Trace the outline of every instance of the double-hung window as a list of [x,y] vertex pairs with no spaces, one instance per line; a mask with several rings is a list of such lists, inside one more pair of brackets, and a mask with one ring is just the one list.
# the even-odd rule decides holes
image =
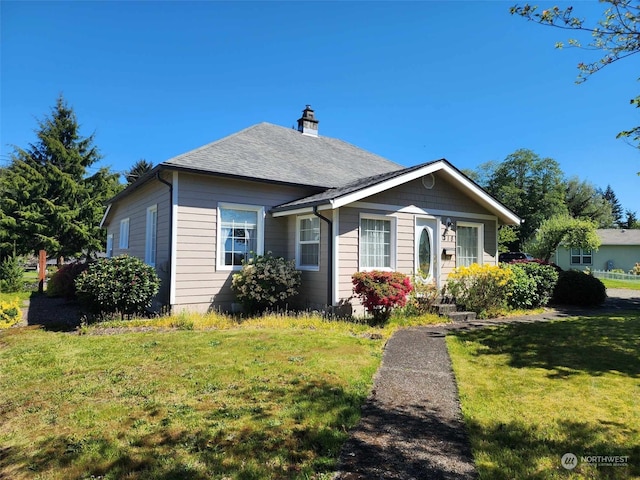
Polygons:
[[469,266],[474,263],[482,264],[483,240],[484,233],[483,230],[483,224],[466,222],[457,222],[456,231],[456,267]]
[[395,217],[362,215],[360,219],[359,246],[360,253],[359,264],[359,270],[394,270],[396,262],[396,226]]
[[303,270],[318,270],[320,258],[320,219],[315,216],[297,217],[297,235],[296,268]]
[[571,251],[571,264],[586,265],[592,265],[592,250],[588,249],[572,248]]
[[146,221],[145,259],[145,263],[155,267],[156,262],[157,244],[157,205],[154,205],[147,208]]
[[123,218],[120,223],[119,244],[120,249],[129,249],[129,218]]
[[264,251],[264,207],[221,203],[218,208],[218,266],[222,269],[238,269],[242,264],[242,260],[248,260],[252,253],[261,255]]

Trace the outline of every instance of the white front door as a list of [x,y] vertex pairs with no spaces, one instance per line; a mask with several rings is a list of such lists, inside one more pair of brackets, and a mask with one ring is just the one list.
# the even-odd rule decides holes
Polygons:
[[426,283],[438,278],[438,258],[437,254],[439,243],[436,235],[438,223],[436,219],[424,218],[416,218],[415,233],[415,272],[416,280],[420,280]]

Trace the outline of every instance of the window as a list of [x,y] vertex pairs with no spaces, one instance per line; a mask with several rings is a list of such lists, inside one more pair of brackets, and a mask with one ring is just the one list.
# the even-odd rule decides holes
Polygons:
[[119,249],[129,249],[129,217],[121,220],[120,224],[119,245]]
[[319,270],[320,248],[320,219],[314,216],[298,217],[297,234],[297,248],[296,259],[297,263],[296,268],[306,270]]
[[479,224],[463,222],[457,222],[456,233],[456,266],[468,266],[474,263],[482,264],[483,240],[483,224]]
[[592,265],[592,250],[588,249],[572,248],[571,251],[571,264],[577,264]]
[[111,258],[113,255],[113,234],[108,234],[107,237],[106,250],[106,254],[107,258]]
[[360,220],[360,270],[391,270],[395,269],[395,217],[371,216],[363,216]]
[[155,266],[157,249],[157,204],[147,208],[146,223],[145,257],[145,262],[151,266]]
[[224,269],[238,269],[244,260],[248,259],[251,252],[258,254],[263,254],[264,246],[264,234],[263,230],[264,208],[255,206],[227,204],[220,204],[218,212],[219,223],[218,240],[218,266]]

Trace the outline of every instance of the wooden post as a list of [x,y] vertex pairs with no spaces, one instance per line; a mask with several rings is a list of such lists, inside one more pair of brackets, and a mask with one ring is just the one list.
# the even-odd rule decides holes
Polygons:
[[43,293],[44,289],[44,282],[46,278],[46,264],[47,258],[45,250],[39,250],[39,283],[38,289],[39,293]]

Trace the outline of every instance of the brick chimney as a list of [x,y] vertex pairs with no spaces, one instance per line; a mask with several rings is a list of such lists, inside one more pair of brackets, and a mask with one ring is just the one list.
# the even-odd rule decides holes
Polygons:
[[319,121],[315,119],[314,112],[309,105],[306,106],[302,113],[302,117],[298,121],[298,131],[305,135],[317,137],[318,135],[318,125]]

